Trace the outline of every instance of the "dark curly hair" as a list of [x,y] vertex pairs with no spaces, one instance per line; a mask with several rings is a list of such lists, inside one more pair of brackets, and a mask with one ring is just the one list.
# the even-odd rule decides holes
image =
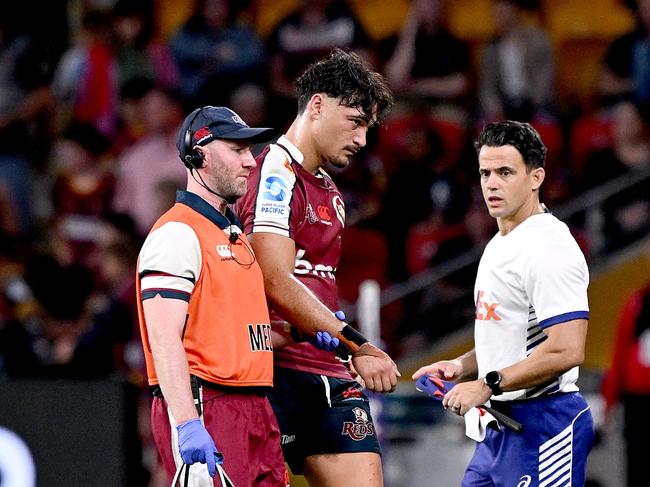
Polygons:
[[[302,113],[313,95],[317,93],[324,93],[330,97],[339,99],[341,105],[358,108],[371,121],[380,125],[391,110],[393,103],[393,96],[382,75],[376,72],[356,54],[337,48],[332,51],[329,56],[310,65],[305,71],[295,82],[295,86],[298,99],[298,113]],[[372,121],[372,115],[376,108],[376,118]]]
[[539,134],[530,124],[522,122],[509,120],[505,121],[490,123],[485,126],[474,143],[474,146],[478,154],[483,146],[494,147],[501,147],[507,145],[511,145],[515,147],[522,156],[528,170],[544,167],[547,149],[543,143]]

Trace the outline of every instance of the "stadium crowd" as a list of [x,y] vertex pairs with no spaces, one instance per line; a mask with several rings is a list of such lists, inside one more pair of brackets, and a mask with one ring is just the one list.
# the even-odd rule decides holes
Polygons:
[[[650,0],[582,2],[585,6],[602,5],[626,21],[620,31],[584,37],[590,63],[566,66],[569,49],[557,39],[563,2],[548,0],[485,0],[483,11],[470,2],[437,0],[386,1],[300,0],[282,2],[211,0],[78,0],[42,2],[38,16],[31,16],[26,6],[2,6],[0,25],[0,376],[98,378],[120,373],[144,388],[144,364],[137,326],[134,280],[137,251],[155,219],[170,207],[186,176],[175,143],[184,114],[201,105],[229,105],[250,125],[286,129],[295,115],[296,103],[291,82],[311,61],[339,46],[361,54],[386,76],[398,101],[392,114],[349,168],[330,170],[346,201],[344,252],[337,278],[343,302],[354,302],[359,281],[372,276],[384,286],[404,281],[482,243],[497,230],[481,201],[472,141],[485,122],[509,118],[532,123],[549,147],[544,201],[550,209],[623,174],[646,169],[650,164]],[[605,250],[618,250],[649,231],[650,194],[647,185],[614,199],[604,210]],[[429,328],[431,316],[447,315],[448,329],[466,323],[473,310],[444,309],[422,293],[395,312],[395,321],[386,331],[386,346],[398,357],[405,350],[400,338]],[[577,217],[570,224],[588,258],[592,245],[585,231],[585,218]],[[450,276],[437,292],[472,284],[472,270]],[[484,33],[473,23],[472,12],[483,16]],[[438,328],[423,334],[428,340],[449,330]]]

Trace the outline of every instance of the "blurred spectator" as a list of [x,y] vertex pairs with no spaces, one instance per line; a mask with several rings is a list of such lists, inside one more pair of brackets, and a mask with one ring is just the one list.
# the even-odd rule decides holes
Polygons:
[[152,0],[119,0],[112,11],[113,30],[116,37],[116,54],[118,66],[118,84],[121,88],[129,81],[135,78],[145,78],[154,81],[162,86],[174,88],[178,87],[179,76],[175,61],[166,44],[154,38],[153,11]]
[[386,75],[398,95],[420,98],[436,102],[460,102],[467,92],[469,85],[469,50],[467,45],[452,35],[444,24],[446,0],[412,0],[408,15],[401,31],[394,53],[386,65]]
[[117,132],[113,139],[111,154],[118,155],[127,148],[132,145],[143,136],[145,123],[141,109],[142,101],[147,93],[153,89],[155,83],[148,78],[144,77],[134,77],[123,84],[120,90],[118,118]]
[[381,222],[387,239],[389,252],[388,275],[392,281],[401,281],[408,277],[406,246],[410,234],[417,225],[426,225],[430,234],[433,227],[442,236],[446,227],[460,221],[467,208],[463,179],[459,172],[461,167],[456,160],[446,158],[446,148],[440,136],[435,130],[427,117],[421,117],[411,120],[409,138],[399,145],[399,158],[397,164],[388,165],[388,185],[383,196]]
[[16,206],[10,190],[4,182],[0,178],[0,235],[7,236],[17,237],[20,232],[21,224]]
[[100,217],[106,212],[110,210],[115,188],[115,179],[106,160],[101,159],[109,147],[110,142],[91,125],[74,123],[67,128],[56,145],[57,174],[52,191],[52,204],[54,212],[54,240],[59,260],[68,264],[75,263],[92,266],[91,258],[99,233]]
[[166,180],[180,188],[186,178],[186,171],[179,158],[176,146],[176,137],[184,115],[181,99],[176,92],[158,87],[152,87],[144,97],[140,106],[144,128],[144,136],[122,153],[117,162],[117,184],[113,207],[115,211],[130,215],[135,222],[138,233],[144,235],[149,231],[150,227],[162,212],[173,204],[173,199],[163,203],[159,197],[159,185]]
[[181,74],[181,89],[184,96],[199,105],[221,105],[226,103],[229,93],[237,86],[245,81],[262,81],[265,64],[264,44],[254,30],[239,20],[237,3],[230,0],[197,0],[194,15],[171,37],[170,46]]
[[0,15],[0,186],[3,220],[2,225],[8,230],[7,224],[15,235],[24,234],[31,230],[32,210],[31,196],[34,173],[44,167],[51,140],[51,131],[55,105],[55,101],[48,86],[51,79],[54,63],[54,53],[44,47],[42,37],[26,34],[17,29],[22,26],[10,23],[14,18],[3,11]]
[[318,58],[327,55],[335,46],[352,50],[365,57],[369,55],[370,42],[369,37],[344,0],[299,0],[299,9],[278,23],[271,35],[268,44],[271,55],[271,70],[270,83],[274,94],[285,99],[280,103],[285,104],[287,99],[293,100],[295,96],[293,82],[307,66]]
[[650,404],[650,286],[634,293],[628,298],[618,324],[611,365],[603,380],[602,389],[606,407],[606,419],[611,421],[612,411],[619,402],[622,404],[624,413],[624,433],[625,445],[623,449],[627,455],[627,485],[631,487],[642,485],[647,474],[645,446],[650,435],[650,424],[646,420]]
[[[624,101],[614,106],[611,111],[612,117],[612,131],[613,143],[612,147],[596,151],[587,158],[578,189],[584,191],[605,183],[625,173],[650,167],[650,112],[647,108],[641,109],[632,102]],[[605,202],[603,234],[605,238],[606,250],[610,251],[621,247],[635,240],[650,229],[648,217],[650,213],[650,193],[646,183],[636,185],[619,194],[615,195]]]
[[355,156],[355,162],[344,168],[338,168],[331,165],[326,166],[328,173],[332,174],[345,203],[346,221],[346,227],[354,226],[363,227],[374,227],[381,210],[382,197],[387,185],[387,179],[383,160],[372,149],[368,143],[367,149]]
[[105,377],[116,371],[115,350],[123,344],[131,331],[128,327],[128,315],[101,300],[90,298],[93,288],[92,275],[88,269],[77,265],[62,265],[49,255],[31,257],[27,263],[23,285],[25,299],[34,303],[29,312],[23,314],[22,319],[17,315],[0,330],[0,354],[3,358],[5,371],[11,376],[66,377],[88,378]]
[[480,88],[480,103],[483,117],[489,121],[493,120],[512,119],[522,121],[530,121],[534,118],[552,113],[555,100],[555,59],[548,35],[540,28],[527,22],[523,0],[496,0],[493,7],[493,18],[499,34],[486,47],[481,59]]
[[268,126],[268,98],[266,90],[260,84],[248,83],[244,83],[238,87],[232,92],[229,102],[227,106],[232,108],[237,114],[251,126]]
[[116,351],[116,363],[133,383],[143,386],[145,381],[144,357],[137,327],[137,313],[135,283],[135,272],[137,256],[137,249],[134,242],[127,239],[120,239],[105,244],[100,248],[99,287],[115,311],[119,310],[124,323],[120,325],[131,340],[123,342],[124,348]]
[[91,10],[84,15],[82,26],[73,43],[63,55],[57,67],[53,84],[54,92],[62,103],[61,107],[65,112],[66,118],[79,122],[91,124],[106,136],[112,136],[116,128],[117,99],[119,86],[117,75],[118,71],[114,51],[114,41],[109,14]]
[[650,104],[650,0],[634,0],[637,25],[635,30],[616,39],[610,46],[605,58],[600,80],[600,91],[603,96],[616,98],[631,95],[638,102],[644,104]]
[[[472,290],[478,264],[476,260],[467,262],[462,267],[408,298],[408,304],[405,308],[405,319],[400,328],[402,335],[414,334],[401,344],[403,352],[410,353],[417,347],[422,347],[449,333],[462,328],[474,318],[474,310],[472,306]],[[411,233],[407,245],[409,268],[414,272],[430,269],[440,270],[453,259],[458,258],[475,249],[484,247],[497,231],[496,221],[485,211],[485,203],[480,189],[474,185],[469,198],[469,207],[461,222],[444,226],[435,221],[416,226]]]

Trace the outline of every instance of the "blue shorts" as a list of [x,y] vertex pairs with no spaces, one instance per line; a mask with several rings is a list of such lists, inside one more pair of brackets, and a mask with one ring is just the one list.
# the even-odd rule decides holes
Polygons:
[[585,481],[587,457],[594,440],[593,421],[589,407],[581,394],[576,392],[556,394],[528,400],[505,402],[492,401],[492,406],[524,424],[523,434],[517,434],[507,429],[501,432],[488,429],[485,440],[478,443],[462,482],[463,487],[490,487],[501,486],[534,487],[563,487],[584,486]]
[[294,474],[303,474],[303,462],[306,457],[317,454],[361,452],[381,452],[368,401],[359,383],[355,381],[341,379],[279,367],[274,370],[274,386],[269,397],[280,428],[283,453],[286,461]]

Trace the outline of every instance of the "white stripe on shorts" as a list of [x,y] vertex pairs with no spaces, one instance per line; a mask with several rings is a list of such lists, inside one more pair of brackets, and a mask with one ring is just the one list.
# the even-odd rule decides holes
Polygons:
[[320,375],[321,378],[324,384],[325,389],[325,393],[327,400],[329,408],[330,407],[332,406],[331,401],[331,394],[330,385],[327,377],[323,375]]
[[539,448],[539,487],[570,487],[572,478],[573,450],[573,427],[576,420],[584,413],[589,410],[589,406],[578,413],[569,426],[559,433],[542,444]]

